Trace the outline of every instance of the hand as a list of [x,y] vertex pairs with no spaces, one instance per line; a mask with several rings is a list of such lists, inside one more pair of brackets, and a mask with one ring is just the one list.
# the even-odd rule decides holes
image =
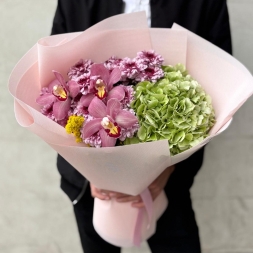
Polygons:
[[115,198],[117,198],[130,196],[132,195],[129,195],[117,192],[104,190],[96,188],[91,182],[90,185],[91,193],[92,197],[101,199],[102,200],[109,200],[114,197]]
[[[175,168],[175,166],[174,165],[167,168],[150,184],[148,188],[151,194],[153,201],[154,201],[164,188],[170,176],[173,172]],[[138,196],[124,195],[126,196],[119,196],[117,197],[117,201],[122,202],[129,202],[129,201],[133,202],[132,205],[134,207],[140,208],[144,207],[144,204],[139,194]]]
[[103,200],[109,200],[110,198],[108,194],[106,194],[101,190],[97,188],[92,184],[90,183],[91,194],[94,199],[95,197],[100,199]]
[[[118,202],[133,202],[131,206],[139,208],[144,207],[144,203],[143,203],[141,198],[140,195],[134,196],[117,192],[104,190],[96,188],[96,187],[91,184],[90,183],[91,189],[91,193],[93,197],[96,197],[102,200],[108,200],[115,197]],[[170,176],[173,172],[175,168],[175,166],[174,165],[167,168],[149,185],[149,189],[153,200],[157,199],[156,198],[161,192],[164,188]]]

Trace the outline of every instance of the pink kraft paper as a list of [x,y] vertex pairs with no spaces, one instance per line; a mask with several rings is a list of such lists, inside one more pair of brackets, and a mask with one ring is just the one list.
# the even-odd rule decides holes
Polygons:
[[[43,38],[21,59],[15,67],[10,77],[9,84],[9,89],[15,100],[15,115],[20,125],[27,128],[39,136],[60,154],[91,182],[99,188],[135,195],[139,194],[166,168],[187,158],[221,132],[226,129],[234,114],[239,108],[253,93],[253,79],[251,74],[242,64],[222,50],[203,39],[175,24],[172,29],[148,29],[145,16],[142,12],[138,13],[118,15],[103,21],[87,30],[81,33],[64,34]],[[153,48],[165,58],[165,64],[174,64],[179,63],[186,64],[188,71],[201,85],[212,98],[217,120],[208,137],[195,147],[175,156],[170,155],[167,140],[124,146],[98,149],[85,147],[85,145],[76,143],[73,137],[65,132],[64,128],[42,115],[35,100],[39,95],[41,87],[46,86],[54,77],[51,70],[56,70],[60,72],[66,77],[69,67],[75,63],[81,58],[101,62],[113,55],[120,57],[132,57],[139,51]],[[108,231],[108,241],[117,245],[132,245],[132,234],[131,227],[125,231],[129,237],[112,241],[110,231],[118,231],[119,227],[125,230],[124,225],[125,220],[135,219],[138,211],[128,206],[132,211],[126,212],[123,221],[122,216],[122,205],[118,205],[113,201],[102,201],[96,200],[94,222],[96,229],[106,237],[105,226],[112,228]],[[161,196],[154,205],[155,211],[154,220],[158,218],[164,209],[165,195]],[[142,240],[146,239],[153,233],[143,232]],[[111,222],[112,212],[114,222],[115,230]],[[148,225],[144,221],[143,226]]]

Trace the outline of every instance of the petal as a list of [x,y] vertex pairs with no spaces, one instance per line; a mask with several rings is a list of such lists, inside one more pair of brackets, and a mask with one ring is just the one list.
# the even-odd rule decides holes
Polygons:
[[90,85],[88,87],[88,92],[91,93],[95,93],[96,92],[95,85],[95,80],[90,80]]
[[107,103],[106,114],[109,115],[114,120],[116,116],[121,110],[121,106],[120,102],[116,99],[110,99],[110,101],[109,99]]
[[111,147],[115,146],[116,142],[117,139],[109,136],[104,129],[101,129],[99,132],[101,138],[102,146],[103,147]]
[[102,127],[101,123],[102,119],[103,118],[97,118],[99,119],[94,119],[86,123],[83,128],[82,135],[83,135],[82,138],[84,139],[89,137],[100,130]]
[[57,101],[57,98],[52,94],[45,94],[41,96],[40,96],[36,99],[36,103],[40,104],[38,105],[43,105],[43,106],[52,104],[53,102]]
[[114,68],[109,77],[108,84],[108,90],[111,90],[113,86],[113,84],[117,83],[121,78],[121,72],[119,68]]
[[109,78],[109,70],[105,68],[106,67],[102,64],[93,64],[91,67],[91,76],[100,76],[106,84],[108,84]]
[[80,92],[80,88],[78,83],[76,81],[72,80],[71,79],[68,83],[69,87],[70,95],[72,98],[75,98],[78,94]]
[[127,128],[132,127],[136,122],[137,124],[138,120],[136,116],[135,116],[131,113],[127,111],[121,110],[116,117],[115,120],[119,126],[121,126],[125,128]]
[[80,100],[80,105],[84,107],[89,107],[89,106],[91,102],[95,96],[94,94],[89,94],[82,96]]
[[68,114],[68,112],[70,108],[71,103],[71,99],[69,97],[67,100],[63,101],[56,101],[58,102],[54,103],[53,108],[53,113],[55,117],[57,120],[61,120],[65,118]]
[[60,85],[59,81],[57,80],[59,79],[54,79],[48,86],[48,91],[51,93],[53,91],[53,87],[56,85]]
[[123,100],[125,96],[125,92],[123,87],[122,86],[118,86],[113,88],[112,88],[110,92],[108,94],[107,100],[108,98],[108,100],[114,98],[118,99],[119,101]]
[[61,85],[66,89],[67,89],[65,81],[62,75],[58,72],[53,70],[53,72],[56,78],[60,83],[60,85]]
[[96,118],[102,118],[106,116],[107,115],[106,112],[106,106],[100,99],[95,96],[91,102],[88,108],[89,114],[90,112],[90,115]]

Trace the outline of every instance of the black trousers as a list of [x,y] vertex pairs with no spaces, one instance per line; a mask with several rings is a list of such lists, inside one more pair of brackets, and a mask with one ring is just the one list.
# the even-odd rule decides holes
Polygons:
[[[171,185],[170,182],[173,177],[171,177],[165,189],[166,194],[169,199],[169,205],[167,209],[160,219],[158,220],[156,233],[148,240],[149,247],[153,253],[201,253],[200,244],[197,224],[196,224],[194,212],[192,208],[191,200],[189,191],[185,191],[181,190],[176,192],[170,192]],[[93,203],[93,198],[91,197],[89,185],[83,197],[74,207],[74,211],[83,249],[85,253],[120,253],[120,248],[112,245],[103,240],[95,231],[92,223]]]

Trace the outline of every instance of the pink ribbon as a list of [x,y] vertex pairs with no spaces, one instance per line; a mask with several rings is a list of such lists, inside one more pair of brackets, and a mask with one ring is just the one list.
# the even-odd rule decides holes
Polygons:
[[139,209],[135,226],[134,233],[133,242],[135,246],[139,247],[141,243],[141,232],[144,214],[145,214],[145,210],[147,211],[148,219],[148,224],[147,229],[151,228],[150,227],[152,217],[153,213],[153,202],[152,197],[147,187],[140,195],[143,201],[145,207]]

